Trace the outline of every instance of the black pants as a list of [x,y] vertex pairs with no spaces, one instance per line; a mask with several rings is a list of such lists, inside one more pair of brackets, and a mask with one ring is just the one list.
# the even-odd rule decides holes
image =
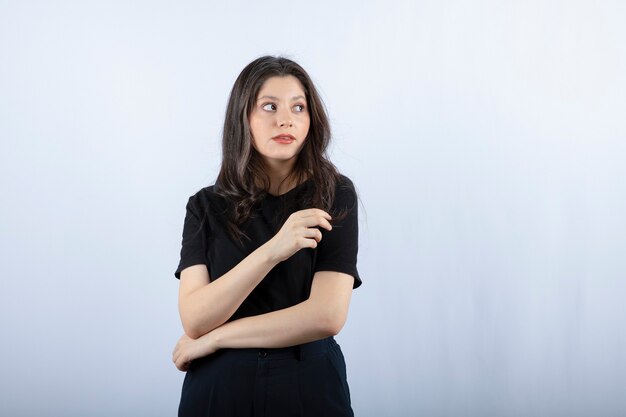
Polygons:
[[304,417],[342,417],[353,416],[344,358],[340,347],[332,336],[324,339],[288,348],[262,349],[251,348],[241,349],[221,349],[209,356],[192,361],[184,380],[178,416],[244,417],[281,417],[285,416]]

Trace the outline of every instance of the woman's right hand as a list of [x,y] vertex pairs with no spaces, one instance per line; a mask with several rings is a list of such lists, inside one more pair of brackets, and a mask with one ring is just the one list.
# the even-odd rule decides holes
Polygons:
[[320,226],[330,231],[332,227],[329,221],[331,217],[328,213],[320,209],[314,208],[293,212],[287,219],[277,234],[267,242],[267,248],[271,259],[277,262],[281,262],[289,258],[299,250],[303,248],[316,248],[322,237],[322,233],[316,226]]

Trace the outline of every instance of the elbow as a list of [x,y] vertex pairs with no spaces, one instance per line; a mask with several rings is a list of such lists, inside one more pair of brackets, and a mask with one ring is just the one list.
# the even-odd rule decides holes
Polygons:
[[181,312],[181,321],[183,329],[186,335],[193,339],[196,339],[200,336],[198,335],[199,331],[198,327],[194,321],[187,317]]
[[336,326],[331,326],[326,328],[326,334],[329,336],[334,336],[338,335],[341,329],[341,327],[334,325]]
[[332,303],[321,303],[310,300],[311,309],[308,316],[312,318],[315,327],[320,334],[328,336],[336,336],[342,329],[347,319],[347,308],[344,306],[333,306]]
[[185,333],[188,336],[193,339],[197,339],[215,329],[221,325],[219,324],[213,325],[212,323],[200,322],[202,321],[183,320],[183,329]]
[[185,334],[191,338],[192,339],[197,339],[202,336],[202,335],[197,326],[194,326],[190,324],[185,324],[185,322],[183,322],[183,327]]
[[335,336],[339,334],[345,323],[346,319],[345,315],[337,314],[328,314],[323,322],[324,323],[323,328],[324,333],[330,336]]
[[185,314],[181,310],[181,321],[183,329],[186,335],[193,339],[197,339],[210,331],[217,326],[207,326],[207,323],[197,319],[193,314]]

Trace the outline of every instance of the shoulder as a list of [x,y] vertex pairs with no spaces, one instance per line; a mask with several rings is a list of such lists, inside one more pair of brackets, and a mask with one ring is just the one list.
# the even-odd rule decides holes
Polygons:
[[339,174],[339,179],[336,186],[337,190],[347,190],[355,192],[355,186],[352,180],[347,176],[343,174]]
[[200,189],[195,193],[189,197],[189,201],[196,204],[200,204],[209,200],[215,195],[214,190],[215,185],[210,185]]
[[339,173],[339,178],[336,184],[335,189],[335,206],[341,206],[345,207],[350,208],[357,204],[358,197],[357,195],[356,188],[352,180],[347,176]]
[[211,185],[202,188],[188,198],[187,208],[195,211],[198,213],[208,213],[210,208],[214,208],[221,205],[219,201],[221,197],[215,193],[215,185]]

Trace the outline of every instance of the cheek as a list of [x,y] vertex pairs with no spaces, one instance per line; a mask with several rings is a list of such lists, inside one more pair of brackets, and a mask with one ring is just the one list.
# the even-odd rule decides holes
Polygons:
[[267,128],[267,121],[260,118],[252,118],[249,122],[250,129],[252,134],[257,137],[261,137],[265,134],[268,129]]
[[263,123],[258,118],[254,118],[249,121],[250,130],[251,134],[253,138],[258,138],[263,136]]
[[251,133],[253,136],[256,130],[256,122],[253,117],[248,120],[248,125]]
[[307,113],[306,115],[302,117],[301,121],[301,125],[303,130],[308,131],[308,130],[310,126],[310,117]]
[[254,149],[257,149],[256,141],[256,137],[258,132],[255,121],[251,118],[248,120],[248,124],[250,131],[250,140],[251,144]]

